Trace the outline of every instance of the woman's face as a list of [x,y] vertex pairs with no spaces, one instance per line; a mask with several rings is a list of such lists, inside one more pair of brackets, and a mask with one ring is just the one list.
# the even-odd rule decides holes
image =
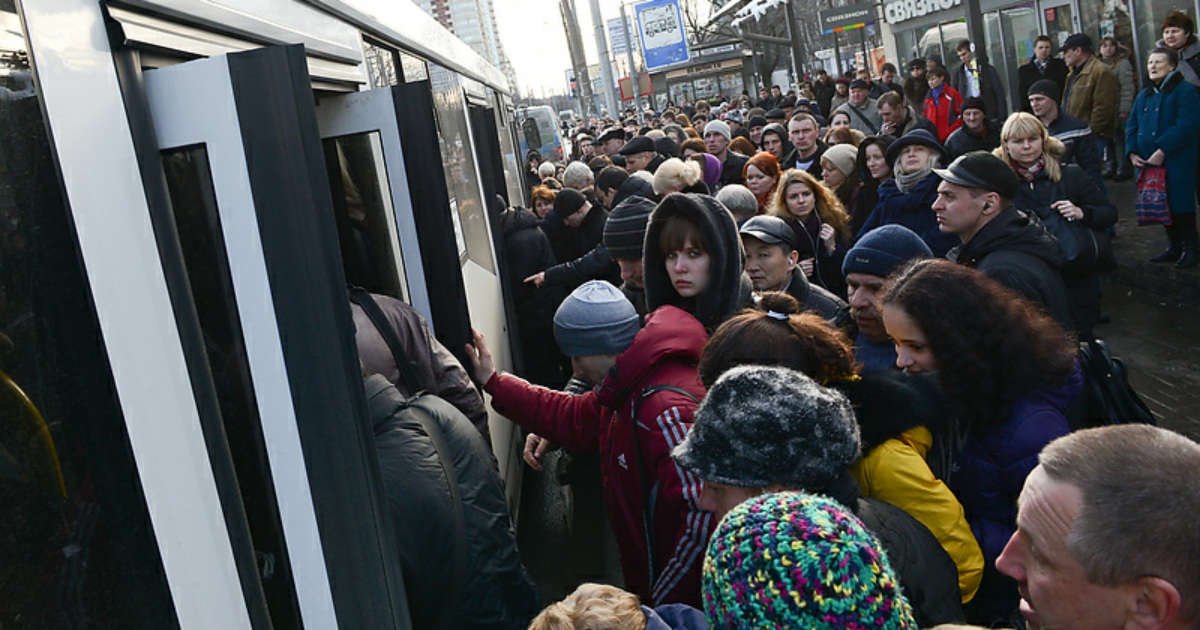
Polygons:
[[1012,159],[1021,166],[1025,167],[1029,167],[1035,164],[1043,155],[1043,139],[1039,136],[1031,136],[1027,137],[1013,137],[1005,141],[1005,147]]
[[844,112],[836,112],[830,120],[830,127],[845,126],[850,126],[850,120],[849,115]]
[[1183,29],[1175,26],[1171,26],[1163,29],[1162,34],[1165,45],[1173,49],[1179,50],[1185,47],[1188,39],[1188,33]]
[[944,83],[944,79],[940,76],[933,74],[929,74],[927,78],[927,82],[931,90],[940,87]]
[[795,217],[799,219],[804,220],[812,213],[815,206],[815,197],[813,191],[803,182],[792,182],[786,190],[785,199],[788,211]]
[[694,246],[689,239],[684,242],[683,248],[673,252],[665,252],[665,267],[672,285],[680,296],[684,298],[691,298],[703,293],[707,286],[710,276],[711,258],[708,253]]
[[763,150],[774,155],[778,161],[783,159],[782,151],[783,149],[783,142],[777,133],[768,133],[762,135],[761,141]]
[[771,190],[776,183],[776,179],[763,172],[753,165],[747,167],[745,182],[746,186],[756,197],[760,197]]
[[929,167],[932,153],[928,147],[921,145],[909,145],[901,150],[899,160],[904,172],[910,174],[916,173]]
[[835,86],[836,93],[840,96],[848,96],[848,85],[841,83],[836,83]]
[[1112,41],[1108,40],[1104,40],[1101,44],[1100,49],[1100,55],[1106,58],[1114,56],[1116,52],[1115,47]]
[[538,218],[544,218],[553,207],[553,202],[542,198],[535,199],[534,207],[534,211]]
[[835,188],[843,183],[846,179],[842,172],[826,160],[822,160],[822,178],[824,183],[831,188]]
[[891,169],[881,148],[877,144],[872,144],[867,147],[865,155],[867,168],[871,176],[875,181],[880,182],[891,178]]
[[895,305],[887,305],[883,307],[882,318],[886,331],[893,341],[897,355],[896,366],[911,374],[933,372],[937,371],[937,361],[929,347],[927,338],[903,309]]
[[1150,79],[1154,81],[1160,81],[1170,72],[1176,67],[1170,64],[1170,60],[1167,55],[1160,53],[1155,54],[1151,54],[1147,62],[1147,73]]

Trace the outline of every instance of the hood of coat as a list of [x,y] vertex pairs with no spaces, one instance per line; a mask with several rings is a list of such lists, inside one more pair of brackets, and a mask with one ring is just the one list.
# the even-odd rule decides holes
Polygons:
[[664,306],[646,315],[644,327],[637,333],[628,349],[618,357],[615,364],[596,391],[601,403],[616,409],[631,393],[644,387],[646,379],[665,362],[672,361],[696,366],[709,335],[697,319],[682,309],[672,306]]
[[994,219],[979,230],[971,241],[953,249],[947,254],[947,258],[973,267],[982,258],[993,252],[1001,250],[1023,252],[1043,260],[1054,269],[1060,269],[1063,263],[1062,254],[1058,244],[1042,225],[1027,214],[1010,206],[1003,211]]
[[[647,228],[643,261],[644,283],[648,310],[653,311],[664,305],[678,306],[693,314],[705,327],[712,329],[730,316],[747,298],[748,280],[743,284],[745,254],[734,218],[726,208],[711,196],[686,193],[673,193],[664,198],[651,214]],[[698,226],[711,258],[709,281],[703,293],[691,299],[682,298],[672,284],[665,265],[666,257],[658,245],[660,236],[667,221],[676,216],[686,219]]]
[[858,381],[838,381],[830,384],[845,394],[852,404],[860,429],[864,454],[889,439],[895,438],[912,428],[923,425],[936,435],[949,425],[950,413],[945,404],[945,398],[934,375],[908,375],[898,370],[873,370],[863,373]]
[[[1181,51],[1178,51],[1180,64],[1182,64],[1187,60],[1197,55],[1200,55],[1200,39],[1194,41]],[[1163,48],[1167,47],[1163,39],[1159,39],[1156,43],[1156,47]]]
[[783,148],[781,152],[782,159],[780,161],[781,165],[786,158],[793,152],[794,148],[789,139],[788,133],[785,127],[779,123],[771,123],[763,127],[763,134],[772,133],[778,136],[782,140]]
[[526,209],[518,207],[507,209],[501,216],[501,226],[503,234],[507,236],[522,230],[539,227],[539,220],[534,213]]

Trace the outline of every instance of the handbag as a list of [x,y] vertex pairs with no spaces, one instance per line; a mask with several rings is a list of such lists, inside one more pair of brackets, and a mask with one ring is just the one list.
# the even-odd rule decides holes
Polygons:
[[1127,371],[1120,359],[1114,358],[1103,340],[1093,339],[1080,343],[1078,357],[1083,376],[1084,386],[1070,419],[1071,430],[1109,425],[1139,423],[1153,425],[1157,424],[1155,417],[1144,402],[1128,383]]
[[[1064,256],[1063,274],[1088,276],[1110,272],[1118,267],[1112,247],[1110,234],[1092,229],[1080,222],[1068,220],[1056,211],[1050,209],[1044,217],[1038,213],[1044,227],[1055,238]],[[1058,198],[1065,199],[1066,194],[1060,194]]]
[[1147,225],[1161,225],[1168,226],[1172,224],[1167,191],[1167,175],[1165,166],[1144,166],[1139,173],[1136,182],[1135,204],[1136,224],[1140,226]]

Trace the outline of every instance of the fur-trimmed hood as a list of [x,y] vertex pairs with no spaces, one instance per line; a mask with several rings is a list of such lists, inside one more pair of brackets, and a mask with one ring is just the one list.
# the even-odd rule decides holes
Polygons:
[[[653,311],[664,305],[678,306],[695,316],[707,329],[712,330],[739,309],[749,303],[752,289],[748,278],[744,277],[745,255],[735,220],[730,212],[712,196],[687,193],[672,193],[662,200],[652,213],[647,227],[643,261],[646,303],[649,311]],[[711,257],[710,280],[703,294],[691,299],[682,298],[672,285],[665,266],[665,257],[658,244],[664,225],[673,216],[685,218],[698,226]]]
[[944,396],[934,376],[909,376],[898,370],[873,370],[863,373],[858,381],[838,381],[830,384],[845,394],[853,406],[860,430],[863,454],[868,453],[874,448],[889,439],[897,437],[912,428],[923,425],[935,435],[942,433],[950,424],[950,415],[945,403]]

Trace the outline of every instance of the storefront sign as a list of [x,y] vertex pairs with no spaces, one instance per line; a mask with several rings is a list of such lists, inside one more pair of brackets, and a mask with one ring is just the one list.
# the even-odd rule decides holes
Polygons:
[[732,68],[739,68],[744,64],[741,58],[714,62],[698,64],[685,68],[670,71],[666,75],[667,80],[707,73]]
[[884,13],[886,22],[890,24],[897,24],[907,20],[924,16],[938,11],[945,10],[961,5],[962,0],[894,0],[885,4]]
[[635,5],[639,37],[646,68],[652,70],[688,60],[689,54],[683,20],[677,0],[652,0]]
[[859,28],[876,23],[876,12],[874,3],[863,3],[820,11],[819,16],[822,33],[826,34]]
[[723,53],[732,52],[737,49],[737,45],[733,44],[728,44],[695,51],[695,55],[699,57],[710,56]]

